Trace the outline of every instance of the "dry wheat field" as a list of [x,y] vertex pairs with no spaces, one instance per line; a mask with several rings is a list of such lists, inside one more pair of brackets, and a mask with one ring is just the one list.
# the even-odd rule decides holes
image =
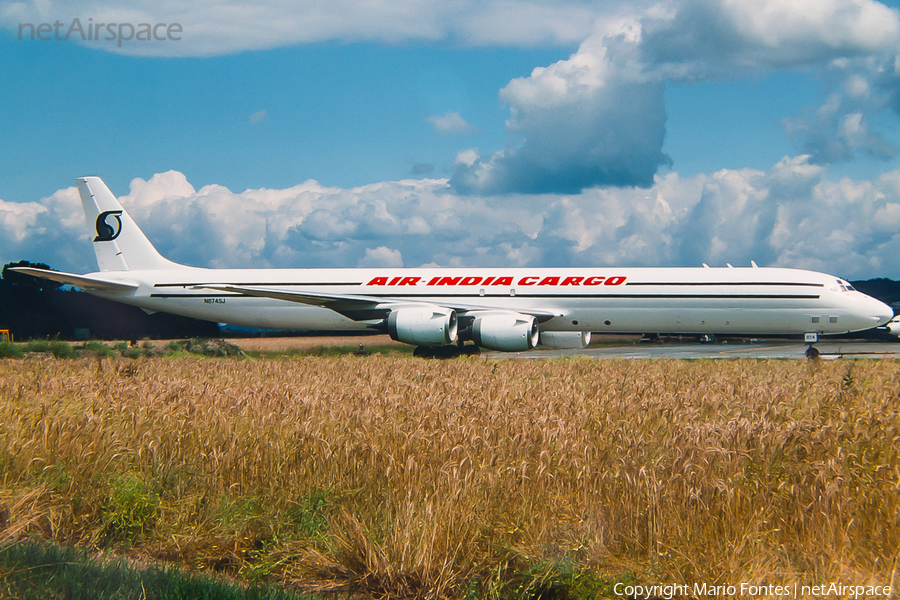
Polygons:
[[900,369],[894,361],[771,362],[761,361],[492,361],[476,358],[440,361],[375,356],[365,357],[283,359],[0,360],[0,539],[7,542],[37,537],[256,580],[275,580],[305,590],[352,591],[353,597],[446,599],[615,597],[614,584],[880,584],[892,584],[900,547]]

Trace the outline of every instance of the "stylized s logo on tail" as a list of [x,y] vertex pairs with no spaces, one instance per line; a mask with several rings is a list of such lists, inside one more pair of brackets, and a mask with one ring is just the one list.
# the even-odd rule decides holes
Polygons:
[[[112,241],[120,234],[122,225],[121,219],[119,217],[123,211],[121,210],[113,210],[100,213],[96,219],[95,228],[97,235],[93,241],[95,242],[102,241]],[[115,220],[115,227],[106,222],[108,216],[112,216]]]

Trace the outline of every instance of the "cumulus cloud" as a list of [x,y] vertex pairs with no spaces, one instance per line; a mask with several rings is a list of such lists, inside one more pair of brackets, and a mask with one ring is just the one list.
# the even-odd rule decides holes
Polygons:
[[[507,125],[508,131],[522,136],[524,141],[520,147],[497,152],[484,159],[479,156],[469,164],[457,161],[452,182],[459,191],[470,193],[576,193],[584,188],[602,185],[629,186],[650,186],[659,166],[671,164],[671,159],[662,152],[666,117],[663,101],[663,84],[617,82],[591,91],[586,97],[570,97],[551,107],[543,107],[520,101]],[[518,97],[506,87],[504,96],[510,99]]]
[[434,126],[436,132],[443,135],[465,134],[477,131],[475,127],[463,119],[458,112],[448,112],[441,115],[433,115],[426,120]]
[[900,40],[900,12],[873,0],[829,0],[812,5],[802,1],[699,0],[672,4],[669,9],[641,17],[640,65],[647,77],[662,77],[675,83],[692,84],[712,79],[732,79],[767,74],[775,70],[801,70],[818,72],[831,88],[823,104],[782,120],[788,135],[800,152],[811,156],[811,161],[821,164],[846,161],[862,156],[886,159],[895,157],[898,151],[871,127],[872,118],[890,106],[900,114],[900,79],[897,75]]
[[[851,278],[900,277],[900,266],[893,258],[900,250],[900,169],[871,180],[829,179],[827,167],[811,163],[808,156],[787,157],[768,170],[736,169],[682,178],[676,173],[656,177],[649,188],[593,188],[578,194],[515,195],[488,197],[456,194],[446,180],[433,179],[384,182],[349,189],[324,187],[312,180],[286,189],[250,189],[238,194],[215,184],[195,190],[181,173],[172,171],[133,181],[122,202],[164,256],[181,263],[207,267],[494,266],[695,266],[701,263],[747,265],[751,259],[762,265],[808,268]],[[84,272],[97,269],[76,189],[72,186],[37,202],[19,204],[0,201],[0,258],[4,263],[22,259],[40,261],[62,270]]]
[[849,161],[861,154],[880,159],[890,159],[897,155],[897,149],[883,139],[881,134],[870,129],[867,116],[862,111],[877,115],[886,105],[881,101],[870,102],[869,85],[857,75],[852,75],[847,83],[847,93],[832,93],[824,104],[815,111],[808,111],[804,114],[784,119],[783,123],[789,136],[801,152],[811,155],[811,162],[825,164]]
[[662,151],[665,133],[664,80],[648,80],[618,63],[637,50],[640,35],[633,27],[636,23],[624,23],[615,32],[607,30],[586,39],[575,54],[546,68],[536,68],[529,77],[512,80],[500,93],[501,98],[511,105],[512,114],[506,125],[508,132],[523,140],[519,147],[496,152],[489,157],[470,156],[457,160],[451,182],[461,192],[492,194],[510,192],[533,193],[558,192],[571,193],[596,185],[649,186],[659,166],[671,161]]
[[398,268],[403,267],[403,262],[401,254],[399,250],[387,248],[385,245],[374,249],[366,248],[364,257],[359,261],[358,266],[363,267],[387,267]]
[[54,265],[64,264],[81,267],[91,264],[91,270],[96,270],[96,262],[90,246],[90,239],[76,188],[72,187],[58,191],[48,197],[36,202],[17,203],[0,200],[0,255],[3,259],[3,264],[20,260],[26,260]]
[[641,31],[640,62],[650,76],[662,76],[672,81],[689,83],[714,78],[731,78],[755,74],[764,74],[776,69],[819,68],[839,59],[848,59],[891,51],[900,37],[900,22],[897,11],[872,0],[825,0],[811,4],[802,0],[681,0],[649,11],[639,18]]
[[[215,184],[194,191],[179,172],[167,172],[147,180],[135,179],[122,202],[165,256],[182,263],[211,267],[296,266],[417,265],[432,262],[448,265],[456,261],[485,265],[505,263],[514,246],[495,248],[487,244],[496,241],[497,229],[509,228],[509,221],[530,228],[533,216],[522,210],[511,216],[505,206],[490,207],[483,199],[463,198],[452,194],[445,180],[424,179],[372,184],[352,189],[326,188],[313,181],[282,190],[260,189],[235,193]],[[528,243],[529,238],[517,232],[515,246]]]
[[[857,105],[871,106],[869,93],[877,64],[895,54],[900,38],[899,12],[871,0],[829,0],[812,6],[802,1],[766,0],[673,0],[648,6],[626,5],[616,17],[597,17],[594,31],[567,60],[534,69],[530,76],[512,80],[499,94],[512,110],[505,127],[515,143],[488,156],[469,156],[456,162],[451,184],[463,193],[569,193],[593,186],[650,186],[659,167],[672,162],[662,151],[665,134],[666,115],[663,95],[666,83],[695,84],[709,80],[763,75],[779,69],[822,71],[862,62],[871,65],[869,71],[853,71],[847,79],[842,93]],[[896,151],[868,126],[864,113],[847,103],[836,112],[813,121],[792,120],[792,134],[804,151],[823,163],[856,152],[882,157],[892,157]]]

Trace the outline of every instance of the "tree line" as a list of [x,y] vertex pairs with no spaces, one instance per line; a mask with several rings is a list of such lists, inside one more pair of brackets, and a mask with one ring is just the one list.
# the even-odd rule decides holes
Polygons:
[[50,269],[49,265],[24,261],[6,263],[0,272],[0,329],[9,329],[16,340],[47,338],[70,340],[78,338],[133,340],[145,338],[162,339],[218,336],[218,327],[215,323],[163,313],[148,314],[139,308],[93,296],[62,284],[12,271],[11,267],[27,267]]

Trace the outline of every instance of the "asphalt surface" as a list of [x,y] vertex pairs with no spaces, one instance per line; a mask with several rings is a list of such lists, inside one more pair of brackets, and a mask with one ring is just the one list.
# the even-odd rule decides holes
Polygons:
[[[737,341],[719,342],[704,344],[692,342],[667,341],[662,343],[654,342],[643,342],[617,346],[597,346],[574,350],[547,350],[539,348],[528,352],[516,353],[482,352],[481,357],[496,358],[546,359],[570,356],[600,359],[805,359],[808,345],[799,341],[765,340],[743,342]],[[900,355],[900,342],[876,342],[860,340],[820,341],[814,345],[823,360],[830,360],[842,358],[861,358],[894,359]]]

